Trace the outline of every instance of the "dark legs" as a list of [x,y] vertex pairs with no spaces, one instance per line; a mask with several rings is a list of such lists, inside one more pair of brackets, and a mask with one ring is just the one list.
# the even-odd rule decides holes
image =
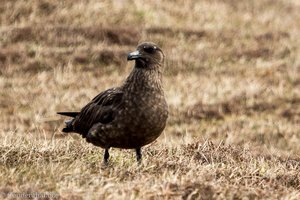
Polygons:
[[107,164],[108,163],[109,155],[109,149],[105,149],[104,158],[103,162],[105,163],[103,164]]
[[[135,149],[136,151],[136,158],[138,163],[139,163],[140,165],[142,158],[141,148],[137,148]],[[110,156],[109,153],[109,148],[106,148],[104,153],[104,157],[103,162],[105,165],[108,164],[108,160]]]
[[136,158],[139,164],[140,162],[141,164],[142,157],[141,148],[136,148]]

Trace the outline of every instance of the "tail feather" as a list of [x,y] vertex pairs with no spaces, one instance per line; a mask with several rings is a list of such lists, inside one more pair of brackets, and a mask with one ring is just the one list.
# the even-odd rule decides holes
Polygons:
[[74,119],[69,120],[65,121],[66,127],[62,129],[62,132],[68,133],[69,132],[73,132],[74,131],[73,127],[73,123]]
[[75,117],[80,113],[78,112],[57,112],[57,114],[65,116],[74,117]]
[[69,128],[70,127],[66,127],[62,129],[62,132],[66,133],[73,132],[73,129]]

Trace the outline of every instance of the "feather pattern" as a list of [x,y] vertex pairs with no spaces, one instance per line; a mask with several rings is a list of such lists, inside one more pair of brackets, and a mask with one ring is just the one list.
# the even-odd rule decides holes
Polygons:
[[113,121],[117,111],[119,109],[121,100],[122,100],[123,92],[119,89],[121,88],[111,88],[101,93],[92,99],[92,101],[82,108],[79,115],[77,115],[73,123],[74,131],[80,133],[85,137],[89,130],[95,123],[107,124]]

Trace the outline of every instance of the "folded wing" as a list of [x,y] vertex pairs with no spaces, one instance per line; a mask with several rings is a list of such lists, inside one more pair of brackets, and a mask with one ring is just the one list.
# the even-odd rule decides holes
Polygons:
[[[95,97],[85,106],[81,110],[75,117],[72,121],[71,125],[74,132],[80,133],[84,137],[92,126],[97,123],[107,124],[113,121],[118,111],[122,105],[121,105],[123,94],[120,88],[112,88],[102,92]],[[64,112],[63,114],[67,115],[70,113]],[[69,116],[73,117],[71,112]],[[70,128],[70,124],[66,124],[69,126]]]

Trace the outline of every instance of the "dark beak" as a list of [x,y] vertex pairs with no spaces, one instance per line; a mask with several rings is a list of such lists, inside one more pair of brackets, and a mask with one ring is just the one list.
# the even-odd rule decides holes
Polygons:
[[137,59],[141,57],[141,55],[139,51],[135,51],[130,53],[129,52],[127,59],[128,60],[133,60]]

